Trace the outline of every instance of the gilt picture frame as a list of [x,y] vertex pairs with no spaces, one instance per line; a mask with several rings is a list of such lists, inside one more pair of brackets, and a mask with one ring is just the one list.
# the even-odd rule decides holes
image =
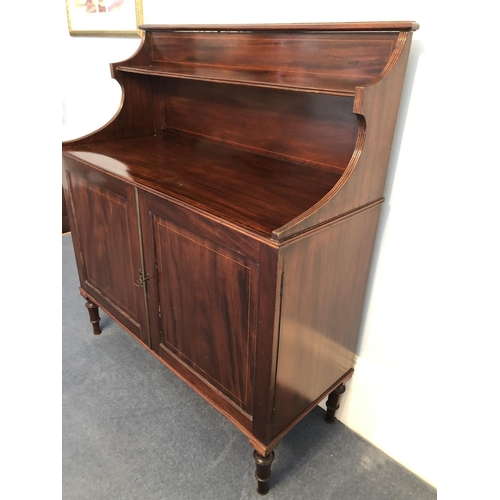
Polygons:
[[101,36],[116,37],[141,37],[141,32],[138,27],[143,21],[142,4],[142,0],[66,0],[66,6],[69,32],[71,36],[82,36],[97,37]]

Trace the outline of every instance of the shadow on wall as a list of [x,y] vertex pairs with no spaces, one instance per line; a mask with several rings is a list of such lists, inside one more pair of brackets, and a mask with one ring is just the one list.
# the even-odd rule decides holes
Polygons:
[[382,206],[370,271],[366,292],[364,309],[360,329],[360,334],[358,339],[358,343],[355,353],[359,356],[364,337],[367,313],[373,290],[373,283],[379,257],[381,244],[391,207],[391,198],[394,180],[399,158],[402,140],[406,123],[411,93],[412,93],[419,58],[425,51],[425,44],[420,40],[412,40],[412,44],[408,61],[404,84],[402,92],[398,116],[389,163],[386,184],[384,193],[385,201]]

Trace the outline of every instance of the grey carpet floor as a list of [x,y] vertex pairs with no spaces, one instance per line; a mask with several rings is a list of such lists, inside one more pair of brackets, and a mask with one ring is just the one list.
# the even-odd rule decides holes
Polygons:
[[63,349],[62,354],[63,375],[62,454],[63,500],[239,500],[246,499],[385,500],[436,499],[436,490],[339,422],[327,426],[323,420],[324,411],[318,407],[285,436],[277,448],[268,495],[262,498],[256,493],[252,449],[244,435],[162,364],[101,310],[103,334],[93,336],[84,302],[78,291],[78,279],[70,233],[62,236]]

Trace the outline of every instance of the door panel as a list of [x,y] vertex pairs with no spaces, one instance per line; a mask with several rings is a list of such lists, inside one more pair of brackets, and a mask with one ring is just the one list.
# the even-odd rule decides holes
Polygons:
[[[159,312],[159,333],[153,328],[152,347],[162,357],[174,355],[187,366],[246,412],[251,414],[253,397],[252,386],[254,363],[258,269],[255,261],[229,248],[231,241],[221,242],[220,237],[214,234],[197,234],[175,224],[168,216],[168,208],[149,207],[146,211],[150,223],[144,225],[145,239],[152,241],[156,271],[151,287],[157,293],[151,293],[149,299],[151,317]],[[163,206],[168,207],[168,201]]]
[[148,343],[144,289],[133,285],[139,276],[138,271],[142,268],[141,261],[140,241],[134,188],[101,173],[91,172],[84,167],[74,167],[67,173],[68,185],[73,214],[78,214],[72,217],[72,231],[77,253],[82,288],[88,292],[112,315],[143,342]]

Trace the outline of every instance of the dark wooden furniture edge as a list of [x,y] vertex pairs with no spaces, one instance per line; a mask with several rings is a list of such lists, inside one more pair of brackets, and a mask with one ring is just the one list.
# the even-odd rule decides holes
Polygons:
[[385,22],[357,22],[335,23],[297,23],[269,24],[241,24],[201,25],[197,24],[187,25],[166,25],[144,24],[139,26],[139,29],[146,31],[243,31],[247,30],[256,31],[262,30],[263,31],[415,31],[419,29],[419,24],[413,21],[387,21]]

